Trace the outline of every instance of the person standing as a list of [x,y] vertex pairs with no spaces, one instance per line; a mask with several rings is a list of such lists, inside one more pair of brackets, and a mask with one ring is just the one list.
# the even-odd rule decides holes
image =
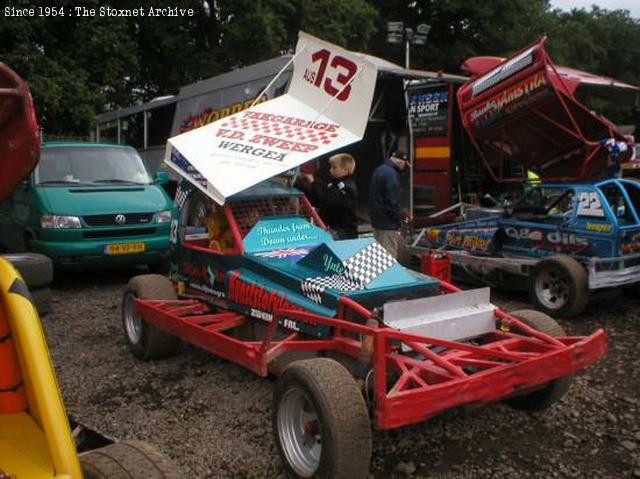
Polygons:
[[374,232],[374,238],[397,259],[400,245],[400,229],[403,223],[408,219],[402,206],[402,192],[400,174],[408,168],[409,164],[406,154],[401,150],[396,150],[386,161],[375,169],[372,176],[370,187],[370,217]]
[[308,195],[310,199],[319,210],[320,216],[331,230],[336,239],[352,239],[358,237],[357,227],[358,223],[356,212],[357,194],[357,188],[353,176],[356,164],[352,155],[345,153],[339,153],[329,158],[329,166],[330,179],[326,181],[316,180],[312,174],[304,175],[302,183],[297,185]]
[[599,141],[600,143],[608,153],[607,162],[607,173],[609,178],[622,178],[622,159],[621,157],[623,153],[627,152],[628,146],[626,142],[622,141],[618,141],[614,138],[610,138]]

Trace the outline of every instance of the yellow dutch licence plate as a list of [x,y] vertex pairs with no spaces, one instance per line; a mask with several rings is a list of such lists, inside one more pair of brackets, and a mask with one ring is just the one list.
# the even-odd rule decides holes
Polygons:
[[133,243],[110,244],[105,246],[104,250],[105,254],[110,255],[132,254],[144,252],[145,250],[145,243],[141,242]]

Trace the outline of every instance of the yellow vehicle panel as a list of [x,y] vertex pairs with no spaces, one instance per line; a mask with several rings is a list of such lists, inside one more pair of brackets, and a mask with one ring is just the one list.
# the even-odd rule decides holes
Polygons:
[[27,413],[16,413],[14,414],[0,414],[0,470],[11,477],[36,479],[56,477],[45,436],[39,427]]
[[[51,362],[40,320],[23,280],[9,262],[0,257],[0,320],[8,322],[27,399],[27,411],[10,414],[0,413],[0,470],[19,479],[47,477],[78,479],[83,478],[77,454]],[[13,472],[14,467],[20,468]]]

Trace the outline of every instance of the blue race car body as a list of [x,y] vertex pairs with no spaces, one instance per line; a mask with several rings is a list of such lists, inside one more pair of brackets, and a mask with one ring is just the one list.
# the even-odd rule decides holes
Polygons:
[[499,256],[505,258],[528,258],[533,260],[565,254],[575,259],[587,268],[589,275],[589,288],[594,289],[640,282],[640,215],[640,184],[633,181],[611,179],[595,183],[555,184],[540,183],[528,187],[523,195],[509,210],[502,213],[427,229],[425,235],[431,246],[467,252],[475,256]]

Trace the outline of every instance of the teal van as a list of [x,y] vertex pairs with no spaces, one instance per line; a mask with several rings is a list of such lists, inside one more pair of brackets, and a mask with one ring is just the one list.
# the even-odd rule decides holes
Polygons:
[[58,270],[145,264],[152,269],[161,269],[167,264],[170,244],[169,239],[172,202],[161,186],[168,179],[165,173],[159,173],[154,182],[150,177],[138,153],[132,147],[95,143],[50,143],[43,146],[39,163],[29,178],[20,185],[9,199],[0,204],[0,244],[9,251],[33,251],[49,256]]

